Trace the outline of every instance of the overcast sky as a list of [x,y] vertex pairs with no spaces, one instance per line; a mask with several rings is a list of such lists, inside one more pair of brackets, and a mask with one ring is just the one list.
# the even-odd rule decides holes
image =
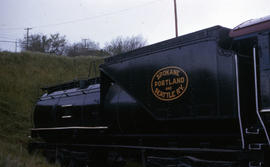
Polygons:
[[[0,0],[0,41],[14,41],[17,39],[22,39],[26,32],[24,28],[31,27],[30,34],[39,33],[46,34],[59,33],[66,36],[68,43],[79,42],[83,37],[98,42],[102,48],[105,43],[118,36],[126,36],[141,35],[151,44],[175,37],[174,22],[173,0]],[[216,25],[232,28],[245,21],[253,18],[257,18],[270,15],[270,0],[177,0],[179,28],[179,35],[185,34]],[[0,42],[0,49],[15,51],[15,45],[11,43],[6,43]]]

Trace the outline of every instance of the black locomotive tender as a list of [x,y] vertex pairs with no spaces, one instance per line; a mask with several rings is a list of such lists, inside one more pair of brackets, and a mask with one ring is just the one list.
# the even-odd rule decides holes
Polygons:
[[100,77],[84,80],[79,80],[54,86],[43,88],[46,92],[38,101],[33,115],[34,127],[31,131],[32,140],[29,146],[30,150],[41,149],[50,160],[60,159],[62,165],[76,163],[77,166],[86,164],[100,166],[122,164],[124,158],[140,157],[144,166],[164,166],[186,164],[193,166],[201,166],[205,165],[214,166],[247,166],[251,167],[264,166],[269,166],[269,151],[270,141],[269,137],[270,123],[270,16],[263,18],[247,21],[232,29],[216,26],[141,48],[131,52],[107,58],[100,68]]

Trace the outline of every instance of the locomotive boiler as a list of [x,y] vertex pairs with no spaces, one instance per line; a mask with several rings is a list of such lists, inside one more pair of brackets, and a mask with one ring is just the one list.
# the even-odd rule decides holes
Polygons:
[[171,165],[210,166],[269,166],[269,137],[270,87],[269,83],[270,77],[270,49],[270,16],[247,21],[232,29],[216,26],[148,46],[123,54],[107,58],[100,68],[100,77],[69,82],[58,85],[42,88],[46,92],[38,101],[33,115],[34,126],[31,130],[32,141],[29,145],[29,149],[42,149],[48,157],[61,160],[63,166],[76,162],[86,165],[106,166],[123,165],[123,160],[134,157],[140,157],[143,166],[167,166]]

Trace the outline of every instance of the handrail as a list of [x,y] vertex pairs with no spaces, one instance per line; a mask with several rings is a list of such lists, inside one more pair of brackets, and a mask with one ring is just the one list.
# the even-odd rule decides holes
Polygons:
[[[84,89],[84,90],[79,89],[79,90],[72,92],[66,93],[68,92],[63,92],[63,93],[55,95],[50,95],[43,97],[37,98],[42,101],[43,100],[45,100],[63,97],[64,94],[66,97],[78,96],[77,95],[87,94],[99,92],[99,88],[100,90],[99,86],[98,88],[94,88],[87,90]],[[77,93],[80,92],[83,94],[77,94],[74,93]],[[71,95],[74,94],[76,94],[75,95]]]
[[242,149],[245,149],[245,143],[243,130],[242,123],[241,115],[240,100],[239,84],[239,80],[238,65],[238,58],[236,53],[235,56],[235,70],[236,80],[237,96],[237,102],[238,116],[240,128],[241,138],[242,145]]
[[254,76],[255,92],[255,96],[256,108],[256,112],[262,127],[263,127],[267,140],[267,141],[270,146],[270,141],[268,133],[263,121],[259,112],[258,96],[258,89],[257,78],[258,80],[257,74],[257,70],[256,55],[256,48],[254,45],[253,49],[253,53],[254,69]]
[[[54,85],[41,88],[43,91],[47,91],[49,93],[56,91],[67,90],[67,89],[78,88],[82,86],[82,85],[86,86],[87,85],[97,84],[100,83],[100,79],[97,77],[95,78],[86,79],[76,80],[72,81],[63,83],[61,84]],[[86,85],[82,84],[85,83],[86,83]]]

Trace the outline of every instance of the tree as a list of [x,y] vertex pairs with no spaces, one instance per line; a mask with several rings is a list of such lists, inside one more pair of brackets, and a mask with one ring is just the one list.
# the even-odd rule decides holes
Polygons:
[[71,57],[80,56],[98,56],[100,51],[99,45],[98,43],[88,39],[89,40],[84,40],[84,41],[72,44],[66,47],[66,51],[65,53],[66,55]]
[[60,34],[58,33],[56,34],[54,34],[50,35],[50,44],[49,53],[53,53],[57,55],[62,55],[64,53],[66,44],[67,43],[65,37],[66,36],[60,36]]
[[67,42],[66,41],[65,36],[60,36],[59,32],[55,34],[53,34],[48,37],[46,35],[40,34],[34,34],[29,36],[28,39],[28,47],[27,44],[27,37],[20,41],[22,50],[36,51],[39,52],[48,53],[52,53],[57,55],[61,55],[64,53],[65,47]]
[[138,35],[139,36],[135,36],[123,38],[124,37],[119,36],[108,43],[105,44],[104,50],[108,52],[111,56],[116,55],[123,53],[134,50],[141,47],[145,46],[147,42],[142,36]]
[[33,34],[28,37],[28,48],[27,45],[27,37],[26,37],[20,42],[21,44],[22,50],[36,51],[41,52],[46,52],[48,43],[49,43],[49,39],[48,41],[47,36],[40,34]]

